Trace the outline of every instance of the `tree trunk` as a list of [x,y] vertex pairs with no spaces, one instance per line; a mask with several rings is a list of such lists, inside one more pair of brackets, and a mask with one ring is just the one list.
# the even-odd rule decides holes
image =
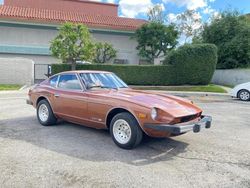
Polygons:
[[153,56],[150,60],[150,64],[154,65],[155,59]]
[[76,61],[72,60],[71,63],[71,68],[72,70],[76,70]]

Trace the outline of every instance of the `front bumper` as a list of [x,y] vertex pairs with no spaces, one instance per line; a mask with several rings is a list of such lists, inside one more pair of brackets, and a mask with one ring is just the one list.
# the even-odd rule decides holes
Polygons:
[[171,125],[165,124],[145,124],[144,127],[150,129],[158,131],[162,131],[169,132],[173,134],[178,134],[185,133],[191,131],[192,131],[195,133],[197,133],[201,131],[201,129],[208,129],[211,127],[212,117],[210,116],[202,116],[200,121],[196,122],[190,122],[178,124]]

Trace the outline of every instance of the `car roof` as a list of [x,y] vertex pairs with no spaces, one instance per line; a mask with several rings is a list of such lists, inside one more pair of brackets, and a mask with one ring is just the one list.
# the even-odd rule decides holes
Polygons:
[[67,71],[58,73],[57,75],[71,73],[79,73],[77,74],[84,73],[113,73],[111,72],[106,71],[92,70],[77,70],[73,71]]

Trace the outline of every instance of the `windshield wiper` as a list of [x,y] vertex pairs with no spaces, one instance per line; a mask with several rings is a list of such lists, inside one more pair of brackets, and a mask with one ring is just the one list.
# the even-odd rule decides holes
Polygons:
[[118,88],[114,88],[105,86],[97,85],[91,85],[93,86],[89,87],[89,89],[93,88],[97,88],[110,89],[114,89],[118,90]]

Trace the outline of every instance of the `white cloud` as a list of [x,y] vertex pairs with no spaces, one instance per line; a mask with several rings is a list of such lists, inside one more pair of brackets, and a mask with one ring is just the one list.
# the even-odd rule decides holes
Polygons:
[[206,7],[201,11],[205,14],[210,14],[211,15],[215,13],[217,11],[214,9],[210,7],[212,6],[207,6],[209,7]]
[[176,23],[177,21],[177,17],[179,14],[170,13],[167,15],[167,19],[169,23]]
[[103,2],[111,3],[115,3],[115,0],[88,0],[90,1]]
[[160,5],[163,11],[167,10],[165,9],[165,5],[162,3],[158,3],[155,5]]
[[91,1],[102,2],[102,0],[88,0]]
[[108,0],[105,2],[110,3],[115,3],[115,0]]
[[[153,4],[151,0],[89,0],[92,1],[102,2],[113,3],[118,3],[121,11],[121,17],[127,17],[134,18],[140,14],[144,14],[148,12],[149,8],[153,6]],[[165,8],[163,3],[159,4],[162,6],[163,10],[165,10]]]
[[152,5],[153,7],[153,2],[152,4],[151,0],[120,0],[119,4],[121,9],[122,16],[129,17],[133,18],[142,13],[143,14],[145,14]]
[[199,8],[202,8],[207,6],[207,0],[163,0],[164,3],[173,3],[180,7],[185,6],[187,7],[187,9],[195,10]]
[[214,18],[219,18],[220,17],[220,13],[214,9],[212,8],[210,7],[212,6],[207,6],[209,7],[205,7],[202,11],[203,14],[207,14],[209,17],[207,21],[210,22],[211,22],[211,19]]

